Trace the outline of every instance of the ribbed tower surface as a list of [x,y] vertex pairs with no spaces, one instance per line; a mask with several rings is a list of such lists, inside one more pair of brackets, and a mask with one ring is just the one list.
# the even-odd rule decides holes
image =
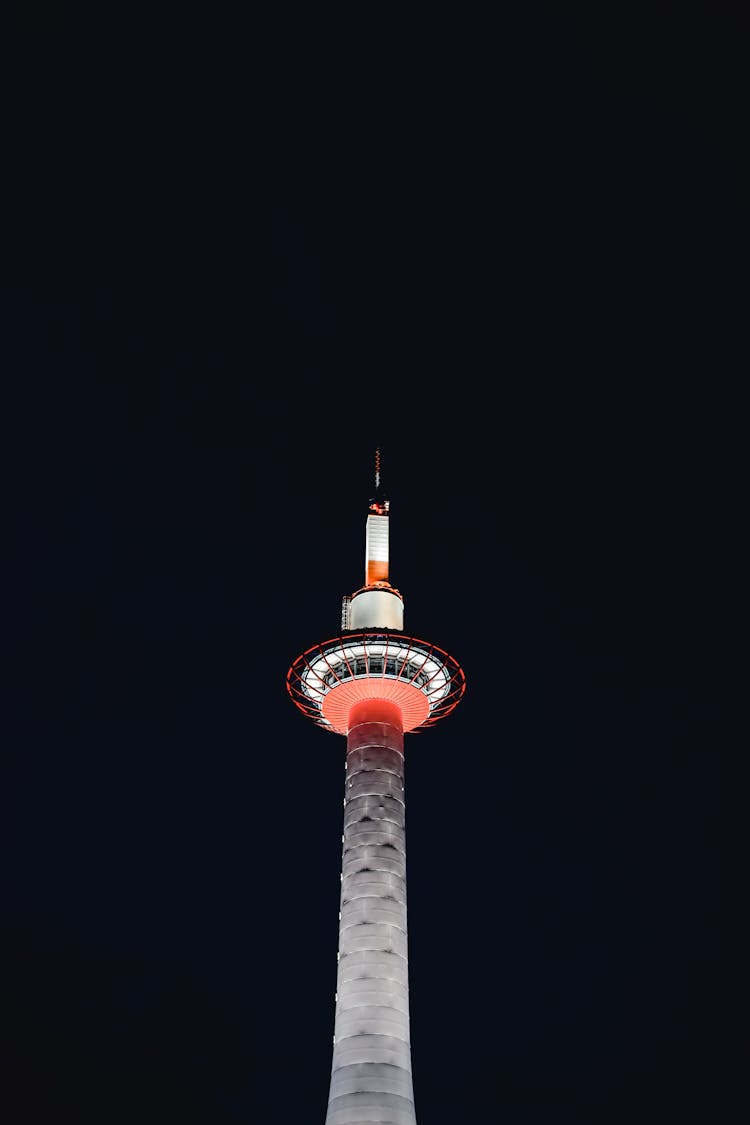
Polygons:
[[391,702],[374,699],[354,706],[347,743],[344,828],[336,1008],[332,1072],[326,1125],[385,1122],[395,1125],[412,1125],[416,1122],[412,1080],[409,1021],[403,733],[399,709]]

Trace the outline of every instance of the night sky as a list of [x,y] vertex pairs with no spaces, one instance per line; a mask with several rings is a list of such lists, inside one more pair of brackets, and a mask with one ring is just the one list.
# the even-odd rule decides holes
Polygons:
[[750,1119],[748,643],[750,558],[745,255],[741,250],[737,71],[695,21],[687,41],[678,22],[614,49],[611,28],[592,51],[565,54],[554,26],[523,48],[512,40],[408,38],[391,56],[350,54],[344,67],[259,78],[253,65],[188,64],[147,96],[139,73],[111,99],[83,81],[72,99],[28,81],[8,118],[2,192],[6,690],[2,957],[3,1119],[10,1125],[66,1119],[86,1125],[323,1124],[332,1052],[345,741],[306,722],[285,694],[285,672],[300,651],[338,632],[341,598],[363,583],[364,529],[378,444],[391,508],[391,580],[405,595],[405,630],[448,649],[467,672],[466,698],[441,725],[406,739],[411,1026],[416,1111],[424,1125],[502,1122],[511,1125],[738,1125]]

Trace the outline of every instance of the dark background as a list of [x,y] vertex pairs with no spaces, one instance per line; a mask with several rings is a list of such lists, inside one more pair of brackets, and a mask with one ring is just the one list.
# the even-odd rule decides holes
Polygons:
[[417,1114],[424,1123],[739,1124],[750,1115],[748,924],[748,482],[742,160],[741,85],[732,21],[667,9],[663,27],[541,16],[530,27],[342,29],[347,49],[319,57],[299,26],[268,63],[262,36],[201,46],[159,38],[151,65],[117,66],[100,44],[92,71],[47,69],[54,47],[13,85],[6,103],[2,231],[8,690],[3,911],[4,1119],[9,1122],[323,1122],[327,1098],[334,1014],[344,742],[308,724],[285,696],[285,671],[301,650],[337,632],[342,594],[360,586],[374,446],[382,445],[384,487],[391,500],[391,578],[406,596],[405,628],[450,650],[468,674],[465,701],[441,726],[407,739],[412,1045]]

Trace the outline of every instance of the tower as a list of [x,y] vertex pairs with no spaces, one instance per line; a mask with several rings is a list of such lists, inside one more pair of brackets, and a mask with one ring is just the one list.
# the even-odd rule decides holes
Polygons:
[[456,660],[434,645],[403,633],[403,597],[389,582],[389,504],[380,490],[380,451],[375,452],[375,494],[369,503],[365,540],[365,584],[343,600],[340,635],[309,648],[294,661],[287,675],[287,690],[302,712],[325,730],[346,736],[346,765],[337,983],[333,1056],[326,1125],[415,1125],[409,1025],[405,833],[404,734],[429,728],[453,710],[465,691],[465,677]]

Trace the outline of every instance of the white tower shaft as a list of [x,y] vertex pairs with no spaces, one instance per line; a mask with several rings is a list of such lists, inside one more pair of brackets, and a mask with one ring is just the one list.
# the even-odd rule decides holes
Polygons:
[[350,720],[347,749],[338,975],[333,1060],[326,1125],[416,1125],[412,1080],[409,1023],[403,735],[399,707],[385,700],[373,699],[354,705]]

